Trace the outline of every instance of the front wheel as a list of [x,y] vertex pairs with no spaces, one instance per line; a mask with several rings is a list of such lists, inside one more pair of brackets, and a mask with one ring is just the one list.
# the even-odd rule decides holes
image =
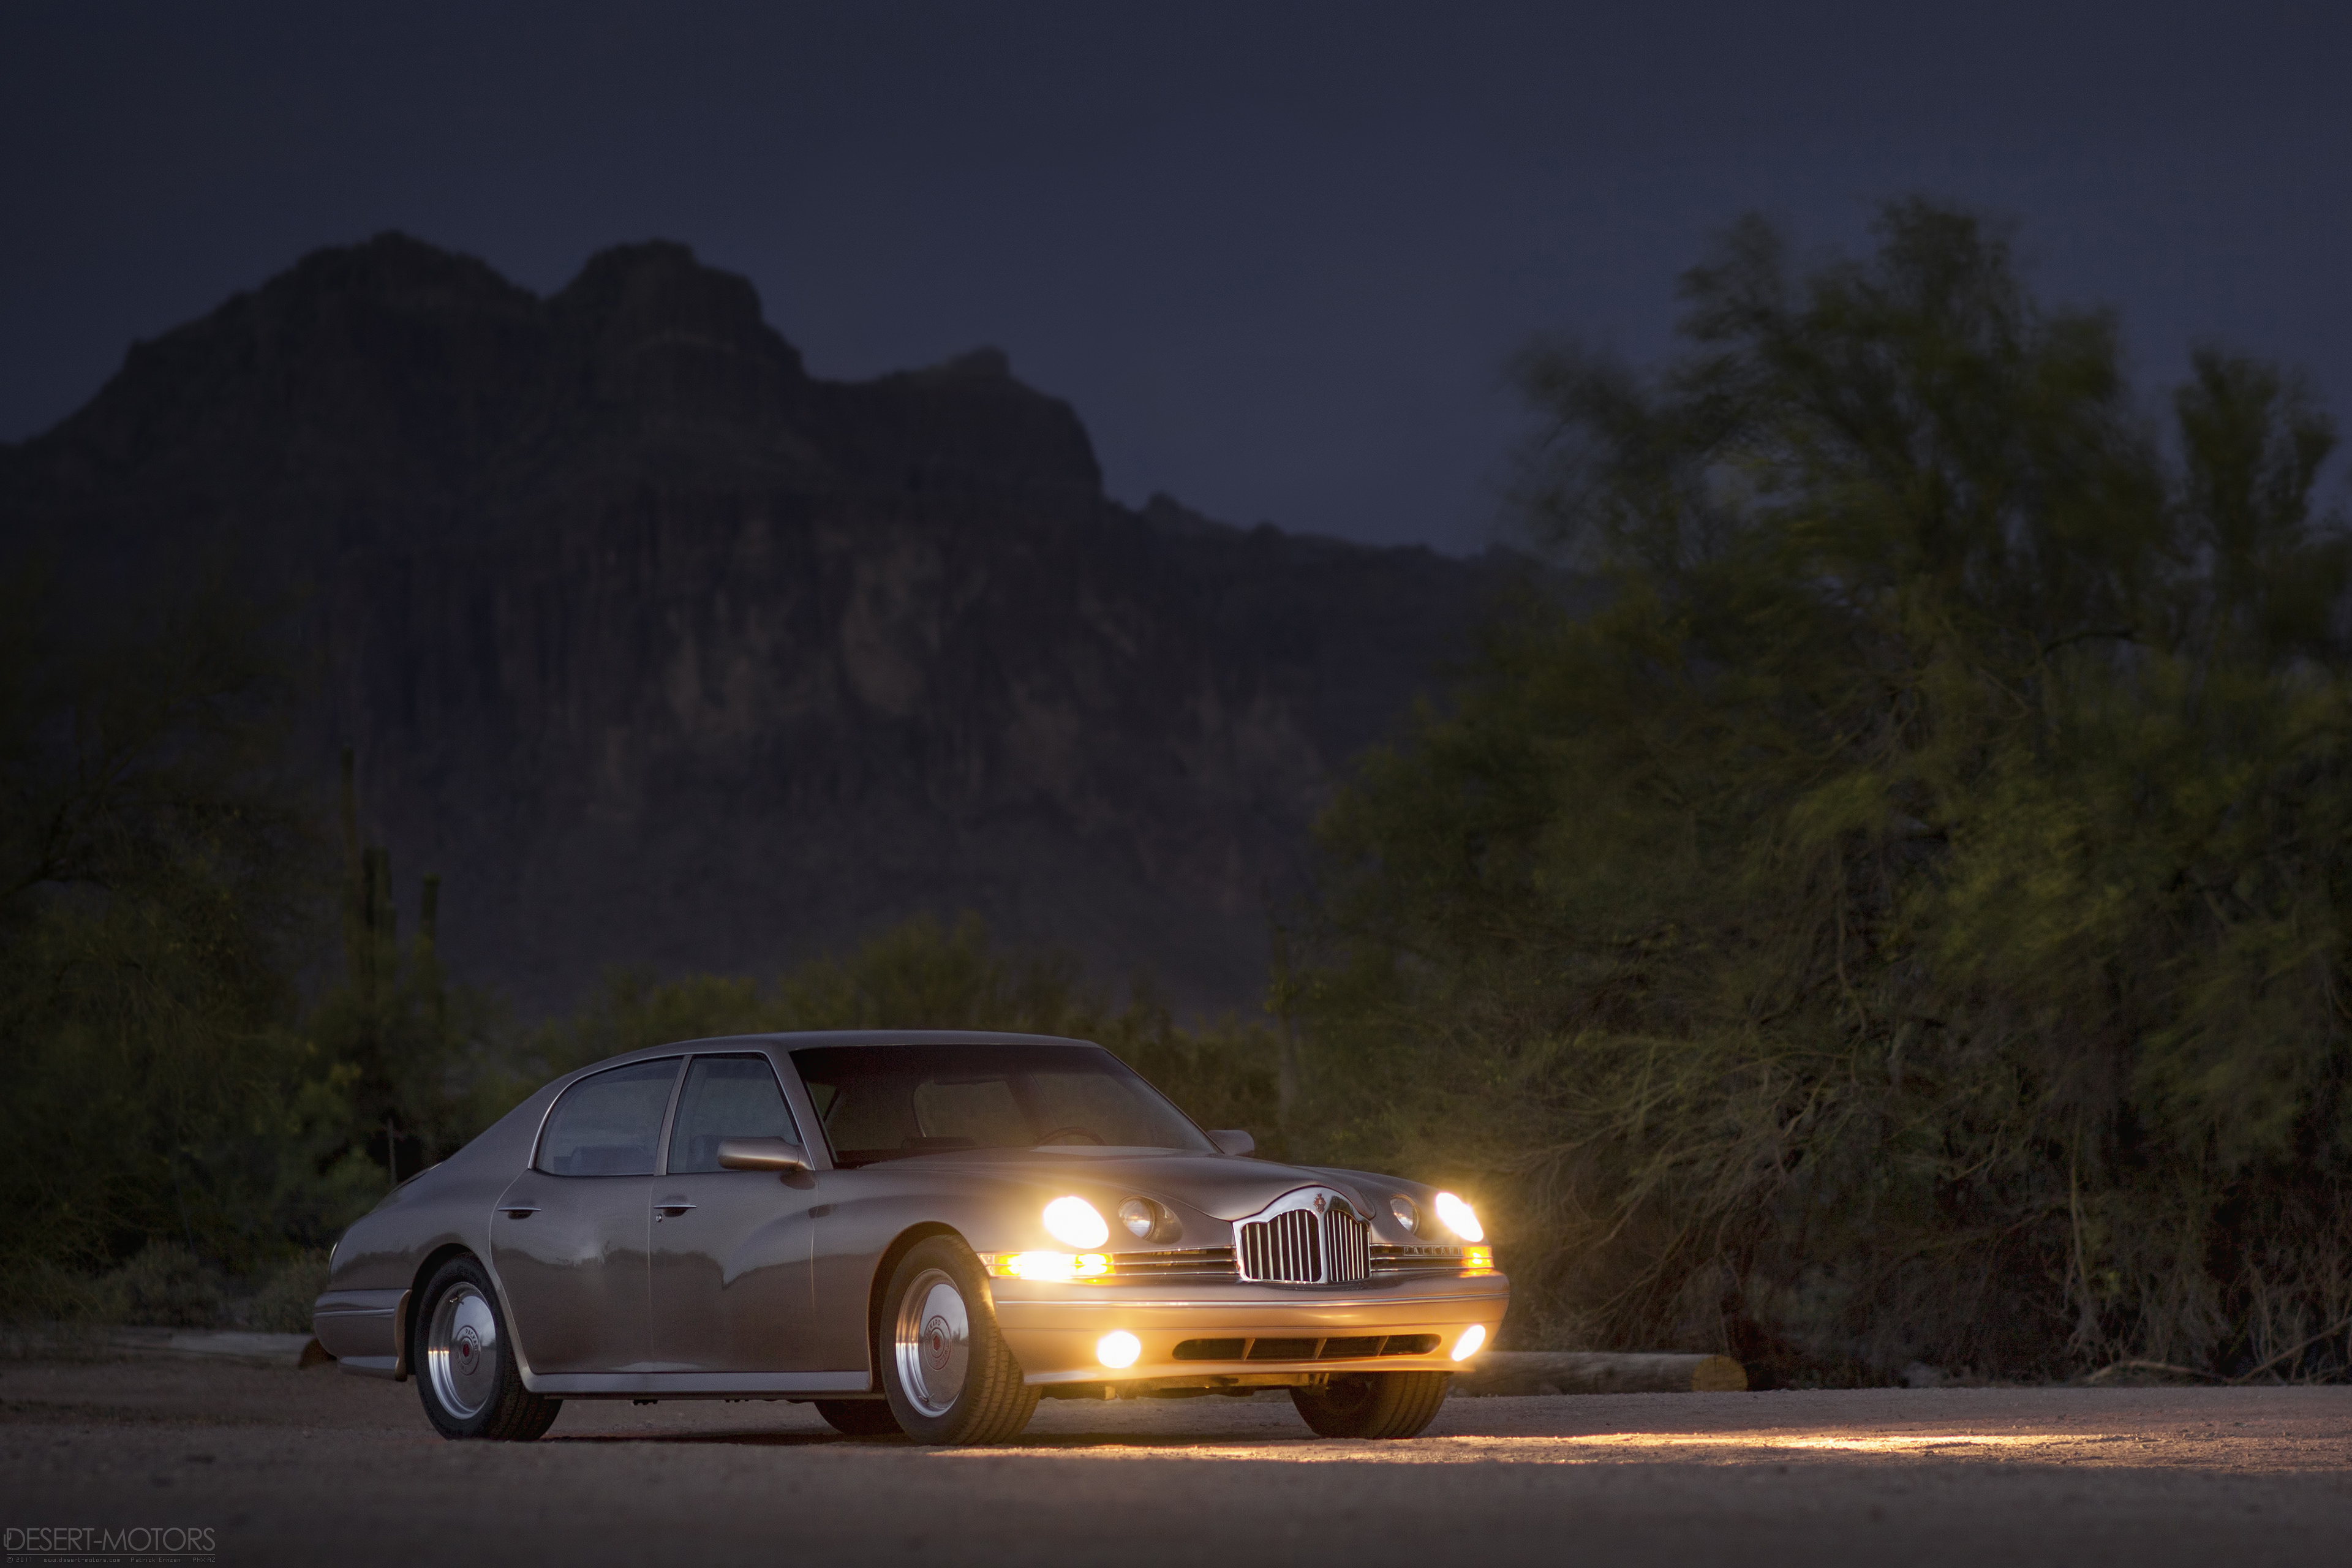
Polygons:
[[450,1260],[432,1278],[416,1313],[412,1362],[425,1410],[433,1426],[446,1438],[531,1441],[545,1434],[560,1411],[562,1401],[531,1394],[522,1384],[509,1334],[492,1284],[479,1263],[469,1256]]
[[1022,1370],[997,1330],[984,1276],[973,1253],[952,1237],[931,1237],[919,1243],[899,1261],[885,1296],[880,1325],[883,1382],[890,1413],[905,1434],[923,1443],[957,1446],[1004,1443],[1018,1435],[1034,1413],[1039,1391],[1024,1384]]
[[1295,1406],[1310,1428],[1321,1436],[1384,1439],[1408,1438],[1420,1433],[1433,1421],[1447,1394],[1450,1373],[1412,1372],[1335,1375],[1321,1386],[1295,1386],[1290,1391]]

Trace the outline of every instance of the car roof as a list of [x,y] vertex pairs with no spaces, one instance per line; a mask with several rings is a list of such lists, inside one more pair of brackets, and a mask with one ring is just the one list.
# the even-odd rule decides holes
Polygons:
[[568,1079],[614,1066],[684,1053],[756,1046],[779,1047],[788,1051],[804,1048],[908,1045],[985,1047],[1009,1044],[1102,1048],[1097,1042],[1071,1037],[982,1031],[871,1029],[857,1030],[762,1033],[695,1038],[653,1046],[604,1058],[563,1076]]

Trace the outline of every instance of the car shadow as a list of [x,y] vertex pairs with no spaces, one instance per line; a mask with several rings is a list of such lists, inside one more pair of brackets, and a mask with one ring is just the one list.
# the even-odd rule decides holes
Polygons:
[[[1182,1449],[1232,1445],[1250,1447],[1304,1447],[1330,1441],[1307,1434],[1276,1436],[1261,1434],[1159,1434],[1106,1433],[1035,1435],[970,1449],[940,1449],[960,1452],[1077,1449],[1110,1447],[1162,1449]],[[930,1447],[899,1436],[856,1436],[831,1433],[726,1431],[576,1434],[541,1437],[541,1443],[709,1445],[784,1447],[852,1446],[908,1448]]]
[[722,1444],[793,1447],[850,1444],[903,1443],[903,1439],[888,1437],[855,1437],[831,1433],[788,1432],[781,1433],[731,1431],[701,1433],[687,1432],[607,1433],[548,1436],[539,1440],[544,1444]]

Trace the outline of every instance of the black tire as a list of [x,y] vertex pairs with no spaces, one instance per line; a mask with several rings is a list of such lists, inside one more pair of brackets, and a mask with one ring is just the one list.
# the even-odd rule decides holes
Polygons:
[[812,1402],[821,1416],[838,1432],[852,1436],[898,1436],[902,1431],[887,1400],[819,1400]]
[[1298,1413],[1313,1431],[1325,1437],[1397,1439],[1415,1436],[1433,1420],[1447,1394],[1450,1373],[1412,1372],[1335,1375],[1321,1386],[1295,1386],[1289,1391]]
[[412,1316],[410,1363],[428,1420],[445,1438],[530,1442],[545,1434],[560,1412],[562,1401],[532,1394],[522,1386],[512,1339],[496,1292],[483,1267],[469,1255],[451,1259],[434,1275]]
[[955,1237],[933,1236],[917,1244],[899,1262],[884,1294],[877,1342],[888,1407],[901,1431],[923,1444],[970,1446],[1007,1442],[1018,1435],[1034,1413],[1040,1393],[1024,1383],[1022,1370],[997,1330],[986,1279],[972,1252]]

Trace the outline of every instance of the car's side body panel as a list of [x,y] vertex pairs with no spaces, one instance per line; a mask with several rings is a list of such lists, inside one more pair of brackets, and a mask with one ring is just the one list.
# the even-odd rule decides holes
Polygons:
[[828,1366],[817,1350],[817,1321],[812,1279],[817,1179],[803,1171],[781,1177],[774,1173],[740,1170],[663,1176],[656,1181],[656,1218],[652,1226],[650,1286],[651,1358],[647,1370],[663,1373],[814,1373]]

